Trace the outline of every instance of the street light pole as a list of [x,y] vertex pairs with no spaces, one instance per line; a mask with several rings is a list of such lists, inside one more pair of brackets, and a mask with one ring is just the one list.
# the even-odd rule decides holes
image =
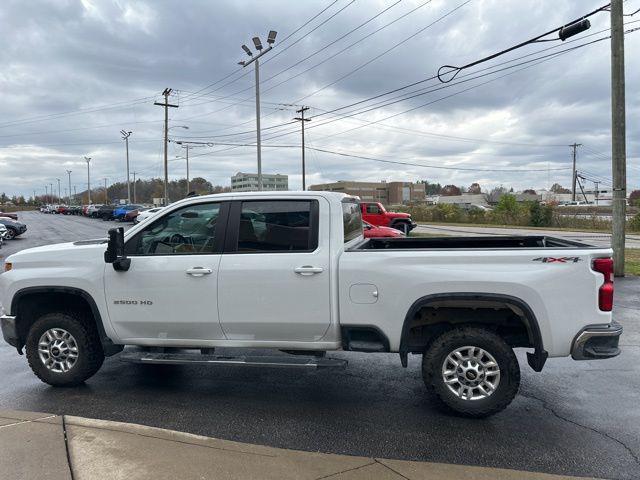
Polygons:
[[129,167],[129,152],[128,143],[129,137],[132,132],[130,131],[121,130],[122,137],[125,141],[126,147],[126,159],[127,181],[127,204],[131,204],[130,180]]
[[135,172],[132,172],[133,176],[133,202],[135,205],[136,201],[136,176],[137,172],[133,171]]
[[90,163],[91,157],[87,157],[85,156],[84,158],[87,164],[87,188],[88,200],[88,204],[91,204],[90,180]]
[[60,202],[62,199],[61,195],[60,180],[59,178],[55,179],[57,180],[58,186],[58,194],[59,194],[58,196]]
[[71,198],[71,180],[70,176],[72,172],[71,170],[66,170],[66,172],[68,175],[68,183],[69,187],[68,192],[69,192],[69,196],[68,201],[69,199],[69,205],[73,204],[72,203]]
[[189,144],[185,144],[186,152],[186,194],[188,195],[190,192],[189,168]]
[[267,42],[269,45],[264,51],[259,37],[253,37],[252,40],[256,49],[259,53],[255,57],[247,45],[242,45],[242,48],[252,60],[246,61],[240,61],[239,64],[244,67],[245,67],[253,63],[255,64],[255,78],[256,100],[256,141],[257,147],[258,191],[262,191],[263,187],[261,152],[261,138],[260,115],[259,64],[259,58],[271,50],[273,47],[277,33],[276,31],[271,30],[268,35]]

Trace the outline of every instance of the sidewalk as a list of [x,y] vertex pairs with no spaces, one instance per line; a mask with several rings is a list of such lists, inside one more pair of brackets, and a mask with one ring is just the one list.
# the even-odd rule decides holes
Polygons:
[[16,480],[75,480],[96,479],[103,480],[120,479],[125,480],[152,479],[157,480],[226,479],[308,479],[355,480],[359,479],[410,480],[452,479],[461,480],[557,480],[578,478],[510,470],[326,454],[288,450],[234,442],[138,425],[40,413],[0,410],[0,478]]

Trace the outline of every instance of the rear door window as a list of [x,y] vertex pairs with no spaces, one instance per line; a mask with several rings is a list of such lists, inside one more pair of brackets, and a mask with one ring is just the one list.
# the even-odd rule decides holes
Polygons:
[[248,201],[242,202],[239,214],[238,233],[236,251],[240,253],[308,252],[314,251],[318,244],[318,202],[314,200],[280,200],[276,201]]

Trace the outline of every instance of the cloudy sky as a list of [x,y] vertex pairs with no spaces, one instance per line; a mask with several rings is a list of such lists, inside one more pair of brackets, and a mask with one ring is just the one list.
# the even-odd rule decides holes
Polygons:
[[[239,47],[258,34],[264,43],[269,29],[279,32],[273,49],[261,59],[263,172],[289,174],[291,188],[301,188],[299,124],[291,123],[301,105],[307,106],[307,184],[341,180],[426,180],[467,186],[477,180],[485,189],[502,184],[517,189],[549,187],[554,181],[570,184],[571,143],[579,142],[578,167],[593,179],[610,180],[610,56],[608,39],[579,47],[608,35],[609,13],[591,16],[591,29],[566,41],[536,43],[461,72],[446,85],[433,78],[441,65],[461,66],[562,25],[602,5],[603,1],[537,0],[282,0],[256,1],[164,0],[3,0],[0,6],[0,100],[0,191],[28,196],[61,178],[63,189],[67,184],[66,170],[72,170],[71,181],[78,191],[86,189],[86,156],[90,156],[92,185],[126,180],[124,143],[118,131],[130,130],[131,169],[140,179],[162,176],[163,108],[154,105],[166,87],[174,89],[170,101],[180,106],[170,112],[170,138],[204,143],[191,149],[190,175],[204,177],[215,184],[228,185],[235,171],[256,171],[254,72],[237,64],[247,56]],[[639,31],[626,35],[627,125],[628,178],[630,189],[640,186],[640,100]],[[169,177],[184,178],[186,166],[179,144],[169,143]],[[640,13],[626,19],[628,29],[640,26]],[[640,1],[628,0],[624,8],[630,13],[640,7]]]

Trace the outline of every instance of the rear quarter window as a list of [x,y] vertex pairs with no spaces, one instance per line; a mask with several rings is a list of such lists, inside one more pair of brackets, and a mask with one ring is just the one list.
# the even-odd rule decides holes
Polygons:
[[355,202],[348,201],[342,203],[343,219],[344,243],[346,243],[362,235],[362,230],[363,232],[361,211],[359,205]]

